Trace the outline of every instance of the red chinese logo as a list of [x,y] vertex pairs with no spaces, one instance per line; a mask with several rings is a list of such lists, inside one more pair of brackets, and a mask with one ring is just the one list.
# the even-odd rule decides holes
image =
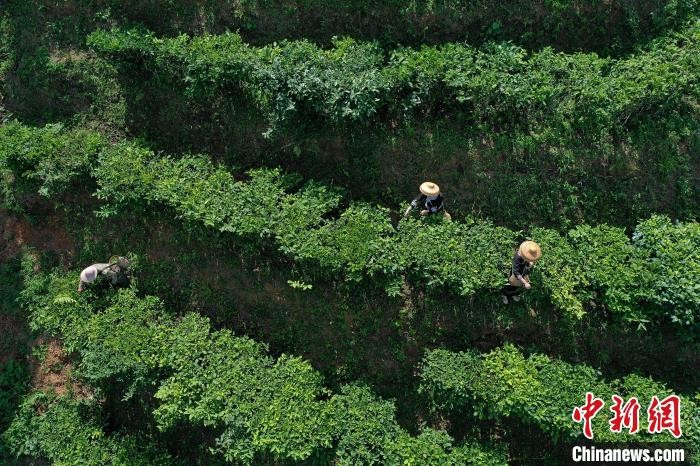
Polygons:
[[676,395],[671,395],[659,401],[658,397],[653,396],[651,403],[647,411],[649,424],[648,429],[648,433],[659,433],[667,429],[675,438],[679,438],[682,434],[680,424],[680,398]]
[[616,394],[612,398],[614,403],[609,410],[613,412],[613,417],[609,422],[611,432],[620,433],[623,428],[629,429],[629,433],[633,434],[639,431],[639,415],[640,405],[637,398],[633,397],[628,400],[628,402],[623,405],[624,400]]
[[[657,396],[653,396],[647,410],[648,420],[648,433],[655,434],[667,431],[676,438],[680,438],[682,434],[680,422],[680,397],[676,395],[670,395],[660,401]],[[632,397],[625,403],[623,398],[617,395],[612,395],[613,405],[609,408],[614,416],[608,421],[611,432],[621,433],[623,429],[628,429],[630,434],[636,434],[639,430],[639,414],[641,407],[637,397]],[[583,423],[583,435],[589,439],[593,439],[592,421],[605,404],[603,400],[594,396],[592,392],[586,392],[585,405],[575,407],[572,413],[572,419],[577,423]]]
[[603,400],[594,396],[591,392],[586,392],[586,402],[584,406],[574,408],[572,415],[573,420],[578,423],[583,422],[583,432],[586,438],[591,439],[593,438],[592,425],[591,427],[592,420],[599,411],[603,408],[604,404]]

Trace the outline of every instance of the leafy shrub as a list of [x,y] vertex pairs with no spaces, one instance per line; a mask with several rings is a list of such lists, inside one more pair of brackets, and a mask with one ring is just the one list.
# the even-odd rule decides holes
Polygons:
[[[158,402],[152,414],[160,430],[166,431],[185,425],[214,429],[216,440],[212,448],[227,461],[250,464],[263,457],[298,461],[325,457],[334,450],[339,462],[346,464],[396,464],[403,460],[436,464],[447,458],[457,465],[467,452],[500,464],[505,462],[501,452],[471,444],[464,448],[453,445],[448,435],[430,430],[415,441],[396,424],[393,403],[377,400],[365,387],[347,387],[335,396],[323,386],[320,374],[300,358],[283,355],[276,360],[267,355],[265,346],[245,337],[237,337],[227,330],[213,331],[207,318],[192,313],[175,320],[167,314],[161,302],[153,297],[138,297],[133,290],[122,290],[101,300],[87,292],[79,295],[74,291],[75,274],[42,276],[28,275],[23,297],[33,327],[62,336],[68,350],[77,352],[81,357],[77,373],[97,387],[108,388],[117,382],[128,391],[121,397],[128,397],[144,387],[155,387],[155,398]],[[31,430],[42,429],[47,418],[35,414],[35,398],[29,398],[7,435],[15,453],[61,459],[66,451],[44,432],[32,438]],[[43,416],[58,416],[59,434],[75,428],[94,429],[89,423],[76,419],[75,405],[60,401]],[[91,450],[94,456],[118,447],[109,442],[105,447],[99,443]],[[77,448],[83,449],[84,433],[73,432]],[[103,435],[98,433],[88,438],[102,441]],[[430,441],[435,438],[441,439],[437,445]],[[78,318],[67,318],[73,312]]]
[[[7,422],[13,417],[15,409],[20,398],[26,389],[29,379],[29,373],[26,365],[15,359],[9,359],[0,365],[0,419],[3,419],[0,423],[0,429],[4,430],[7,426]],[[2,444],[0,441],[0,453],[2,453]]]
[[498,451],[486,451],[481,447],[470,445],[459,447],[453,446],[453,441],[446,433],[426,428],[418,437],[412,437],[404,433],[387,446],[388,453],[386,455],[385,464],[398,465],[466,465],[470,464],[477,465],[499,465],[504,464],[504,454]]
[[[595,369],[581,364],[573,365],[538,354],[526,358],[511,344],[482,355],[473,351],[456,353],[445,350],[432,350],[423,359],[420,391],[426,395],[436,408],[448,411],[472,407],[480,418],[493,419],[513,417],[535,425],[548,434],[556,441],[566,441],[582,436],[581,426],[573,422],[570,415],[574,407],[582,405],[587,391],[604,400],[609,408],[612,394],[617,394],[626,399],[635,395],[643,406],[650,402],[652,395],[661,398],[673,393],[661,384],[645,377],[630,375],[621,380],[605,381]],[[593,422],[594,437],[600,442],[627,442],[634,438],[626,434],[614,434],[608,429],[609,409],[600,410]],[[694,420],[698,414],[698,408],[692,399],[682,397],[682,418],[683,440],[689,440],[697,447],[698,437]],[[640,414],[640,431],[635,438],[652,439],[646,432],[646,417]],[[674,441],[670,433],[655,434],[654,441]]]
[[189,333],[193,327],[209,326],[208,322],[190,314],[171,336],[173,345],[171,351],[165,354],[167,365],[174,369],[174,374],[160,384],[156,397],[162,403],[154,413],[160,427],[167,428],[175,422],[185,420],[196,425],[220,425],[225,428],[217,440],[217,449],[229,461],[253,462],[256,452],[267,451],[277,457],[301,460],[309,457],[318,448],[331,447],[332,432],[330,428],[331,410],[318,399],[323,393],[320,377],[307,362],[284,356],[275,361],[263,355],[262,346],[245,338],[234,338],[228,331],[214,332],[204,341],[192,340]]
[[658,40],[638,54],[616,60],[601,58],[594,54],[561,54],[548,49],[530,54],[513,44],[489,44],[481,49],[459,44],[396,50],[386,64],[384,56],[373,44],[346,39],[335,41],[332,49],[324,50],[306,41],[285,42],[257,48],[245,44],[234,34],[188,38],[161,39],[133,30],[95,31],[87,40],[93,49],[121,63],[133,73],[135,63],[142,63],[157,78],[169,83],[181,83],[191,97],[208,99],[225,89],[235,89],[267,115],[271,130],[286,122],[329,119],[337,123],[368,122],[399,109],[401,115],[431,111],[455,111],[466,123],[524,128],[540,134],[542,139],[556,138],[566,142],[580,137],[592,142],[621,134],[644,113],[662,114],[676,110],[687,115],[693,111],[684,101],[684,96],[696,96],[698,43],[696,23],[690,23],[683,31]]
[[534,4],[523,0],[504,3],[493,0],[468,1],[464,0],[402,0],[386,2],[375,0],[353,0],[341,3],[324,0],[304,0],[292,4],[284,0],[227,2],[215,1],[196,3],[181,0],[142,2],[134,0],[85,1],[77,18],[62,19],[68,24],[60,29],[77,29],[81,22],[91,20],[90,25],[101,19],[111,23],[143,24],[167,36],[183,32],[199,33],[209,31],[241,30],[246,37],[257,43],[269,43],[291,37],[305,37],[317,42],[328,43],[337,35],[348,35],[390,44],[438,43],[448,41],[512,40],[532,48],[552,45],[569,50],[595,50],[602,53],[625,51],[639,41],[647,40],[665,29],[676,26],[699,10],[692,0],[672,0],[641,2],[618,0],[602,4],[592,0],[575,2],[570,0]]
[[104,420],[100,418],[95,401],[91,400],[78,401],[65,397],[56,397],[38,391],[25,400],[12,424],[4,436],[11,448],[17,456],[44,458],[56,464],[73,465],[136,465],[173,464],[169,458],[148,444],[139,444],[134,437],[115,435],[106,435],[102,427]]
[[416,438],[401,430],[394,420],[395,410],[393,404],[376,398],[366,387],[358,385],[343,386],[340,394],[334,396],[331,402],[335,404],[336,426],[340,435],[336,449],[336,462],[341,465],[371,464],[408,465],[454,465],[473,464],[496,465],[505,463],[505,453],[502,449],[467,443],[457,447],[447,433],[428,428],[424,429]]
[[89,169],[96,160],[98,151],[105,146],[105,140],[99,133],[81,130],[65,131],[61,125],[49,125],[41,129],[33,129],[15,122],[0,126],[0,168],[3,180],[2,188],[5,194],[4,204],[7,208],[20,209],[17,191],[36,191],[44,197],[57,197],[66,192],[81,176],[84,180],[89,177]]
[[[296,192],[287,192],[283,175],[277,170],[256,170],[250,173],[250,180],[234,182],[229,173],[200,157],[175,160],[157,157],[148,150],[129,145],[116,147],[103,153],[95,173],[99,186],[98,195],[109,202],[123,203],[128,197],[134,202],[157,201],[173,207],[182,217],[246,237],[274,239],[281,251],[298,261],[335,270],[347,279],[357,280],[366,274],[383,280],[388,291],[393,292],[396,281],[405,271],[416,281],[434,289],[446,287],[461,295],[470,295],[481,289],[498,288],[505,282],[514,246],[515,232],[483,222],[428,222],[409,219],[401,222],[398,231],[392,229],[386,211],[366,204],[353,204],[334,221],[324,216],[339,203],[338,195],[315,184]],[[570,231],[567,239],[550,230],[535,228],[530,235],[543,245],[545,253],[535,272],[542,285],[540,293],[568,315],[581,318],[589,302],[596,302],[631,320],[639,320],[650,313],[643,306],[647,296],[635,290],[638,284],[646,282],[648,254],[625,236],[622,230],[604,226],[582,227]],[[672,312],[694,316],[700,295],[689,292],[693,287],[683,287],[683,298]],[[682,250],[691,257],[697,229],[693,223],[667,227],[678,230],[677,240],[691,248]],[[254,192],[257,203],[253,209],[249,201]],[[680,324],[693,325],[695,321],[686,319]]]
[[[408,179],[439,171],[450,191],[453,213],[468,213],[469,207],[485,212],[496,222],[517,229],[534,223],[563,230],[580,223],[607,223],[632,227],[637,219],[661,212],[678,219],[696,219],[700,193],[691,175],[698,170],[696,134],[700,131],[696,110],[698,57],[697,22],[693,22],[617,60],[592,53],[560,53],[548,48],[530,52],[510,43],[491,43],[478,47],[457,43],[379,51],[373,43],[338,41],[328,50],[304,41],[287,41],[256,48],[231,35],[163,38],[132,30],[99,31],[90,36],[90,46],[120,66],[126,99],[133,99],[131,130],[167,152],[204,151],[246,167],[259,167],[261,150],[276,163],[297,167],[300,154],[315,178],[340,180],[357,196],[395,200],[407,194]],[[521,192],[540,202],[536,213],[522,207]]]
[[345,465],[360,464],[382,464],[384,457],[384,446],[394,440],[399,433],[400,429],[394,420],[395,416],[395,406],[390,402],[379,400],[365,387],[356,385],[342,387],[340,394],[335,395],[332,399],[336,412],[342,414],[336,420],[339,439],[336,449],[336,454],[339,464]]
[[[313,182],[296,189],[299,180],[276,169],[261,169],[250,171],[246,180],[236,181],[230,172],[201,156],[184,156],[178,159],[159,156],[136,144],[123,143],[104,149],[93,164],[91,173],[98,185],[97,196],[106,202],[102,211],[107,214],[121,208],[147,207],[152,204],[169,206],[178,217],[234,234],[259,247],[272,245],[310,271],[334,270],[336,278],[355,281],[371,276],[391,294],[400,294],[400,283],[405,277],[416,285],[438,291],[446,289],[466,297],[481,290],[498,289],[505,283],[515,245],[516,232],[483,221],[451,222],[409,219],[401,221],[397,229],[393,228],[387,211],[379,206],[353,202],[335,218],[331,214],[338,210],[342,197],[338,191]],[[620,228],[580,226],[563,236],[549,229],[533,228],[529,235],[541,244],[545,253],[534,271],[535,295],[549,300],[567,316],[579,318],[591,307],[602,306],[624,319],[641,322],[669,318],[692,336],[700,303],[700,290],[691,283],[698,265],[697,255],[700,230],[695,222],[673,224],[666,217],[654,217],[639,225],[631,241]],[[27,160],[22,170],[31,170],[44,159],[38,156]],[[46,129],[28,130],[20,129],[26,139],[34,132],[44,138]],[[12,148],[14,137],[8,136],[0,145]],[[46,329],[59,323],[41,322]],[[51,160],[57,156],[52,152],[46,156]],[[60,133],[58,140],[71,137]]]
[[567,309],[574,315],[580,317],[584,314],[583,304],[576,294],[576,289],[588,284],[578,265],[577,254],[573,247],[560,236],[557,232],[536,227],[532,232],[533,239],[541,245],[543,252],[542,258],[538,263],[536,274],[541,274],[543,281],[543,286],[550,293],[552,302],[558,306]]
[[637,286],[642,285],[642,294],[646,300],[660,306],[671,309],[671,320],[686,325],[698,325],[697,309],[700,308],[700,284],[697,278],[700,273],[700,227],[697,223],[673,224],[668,218],[656,216],[638,225],[633,234],[634,243],[645,255],[644,271],[639,275],[641,279],[637,282]]
[[643,302],[639,290],[645,288],[646,284],[638,281],[649,278],[643,271],[646,260],[645,254],[633,245],[623,229],[600,225],[595,227],[587,226],[580,226],[568,232],[567,236],[581,269],[580,273],[588,279],[591,291],[589,300],[597,298],[612,312],[618,312],[630,318],[641,313],[638,303]]

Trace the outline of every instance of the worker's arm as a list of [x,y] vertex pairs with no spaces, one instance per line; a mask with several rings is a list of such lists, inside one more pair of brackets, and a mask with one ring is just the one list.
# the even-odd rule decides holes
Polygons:
[[111,264],[107,263],[97,263],[95,264],[91,265],[97,269],[99,275],[104,275],[106,271],[109,271],[111,267]]
[[427,197],[426,195],[420,194],[411,202],[411,207],[416,208],[418,207],[421,202],[424,202]]

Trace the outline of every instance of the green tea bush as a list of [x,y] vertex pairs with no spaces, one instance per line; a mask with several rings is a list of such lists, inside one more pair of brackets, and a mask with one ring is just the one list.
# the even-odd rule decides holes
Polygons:
[[[0,430],[6,429],[16,410],[19,400],[27,388],[29,380],[29,372],[26,365],[15,359],[10,359],[0,364]],[[0,459],[4,458],[4,442],[0,438]]]
[[121,64],[131,73],[139,73],[137,65],[165,83],[179,83],[195,99],[210,99],[214,93],[235,90],[267,115],[271,130],[286,122],[330,120],[339,124],[376,121],[377,116],[421,114],[428,112],[457,112],[464,123],[527,129],[539,135],[540,139],[566,141],[579,138],[598,143],[620,135],[643,114],[660,116],[673,112],[689,115],[694,112],[686,99],[697,99],[699,24],[692,21],[680,32],[657,40],[637,54],[614,60],[591,54],[564,54],[548,49],[532,53],[511,44],[490,44],[480,49],[461,44],[448,44],[418,49],[398,49],[387,59],[375,45],[348,39],[336,40],[330,49],[322,49],[306,41],[286,41],[258,48],[247,45],[237,35],[161,38],[134,30],[96,31],[89,36],[88,43],[94,50]]
[[453,440],[444,432],[426,429],[416,438],[404,433],[387,446],[389,450],[384,459],[384,464],[401,465],[479,465],[491,466],[503,464],[503,455],[498,452],[486,451],[482,447],[471,444],[459,447],[453,445]]
[[229,461],[241,461],[251,463],[257,453],[266,451],[276,457],[300,460],[308,458],[319,448],[331,448],[333,433],[331,423],[333,413],[328,405],[319,400],[327,393],[322,389],[320,376],[308,363],[297,358],[283,356],[276,361],[264,355],[262,346],[245,338],[234,338],[229,332],[221,331],[208,336],[209,323],[192,314],[182,322],[172,336],[173,348],[163,355],[168,365],[174,369],[174,374],[161,383],[155,397],[161,402],[154,414],[160,427],[165,429],[185,420],[195,425],[212,425],[224,427],[217,441],[217,450]]
[[[182,425],[213,429],[217,437],[211,448],[229,462],[250,464],[262,458],[297,460],[332,458],[333,449],[340,464],[407,464],[462,464],[468,457],[488,459],[493,464],[505,464],[504,452],[469,444],[463,447],[453,445],[452,439],[443,433],[426,429],[420,437],[413,438],[396,424],[393,404],[374,397],[365,386],[346,387],[338,395],[323,387],[320,374],[302,359],[283,355],[276,359],[269,357],[266,346],[245,337],[237,337],[227,330],[214,331],[206,318],[194,313],[175,319],[166,312],[161,302],[153,297],[138,297],[131,288],[99,300],[91,291],[78,295],[73,289],[77,275],[30,276],[22,298],[35,328],[64,338],[66,349],[81,355],[77,374],[103,390],[117,381],[130,388],[126,396],[141,388],[155,386],[156,407],[152,413],[159,429],[165,433]],[[77,414],[61,401],[42,415],[36,415],[35,398],[29,398],[7,434],[14,453],[60,459],[70,445],[56,445],[54,439],[41,430],[53,415],[58,428],[53,435],[66,434],[66,430],[79,428],[94,432],[95,428],[74,418]],[[99,430],[89,438],[98,444],[92,448],[82,448],[85,436],[81,431],[73,432],[75,447],[95,456],[115,447],[102,445],[103,435]]]
[[663,217],[655,217],[638,225],[633,234],[634,244],[649,258],[644,264],[644,268],[635,285],[643,287],[640,292],[647,301],[664,308],[671,308],[671,320],[688,325],[698,322],[698,316],[692,309],[697,309],[700,292],[700,284],[698,280],[698,264],[700,260],[700,225],[693,223],[675,225]]
[[[625,442],[643,438],[649,441],[675,441],[669,433],[651,435],[647,433],[646,408],[654,395],[662,399],[673,392],[663,385],[648,378],[632,374],[620,380],[605,381],[595,369],[582,364],[574,365],[538,354],[527,357],[510,344],[486,354],[480,354],[474,351],[456,353],[441,349],[428,352],[422,362],[420,391],[428,398],[436,409],[448,411],[463,409],[473,409],[477,416],[483,419],[516,418],[536,426],[551,436],[556,441],[563,442],[583,437],[581,425],[574,422],[571,417],[573,407],[584,405],[586,392],[591,392],[605,402],[605,406],[592,421],[595,440],[606,442]],[[611,432],[608,425],[613,393],[626,399],[636,396],[640,403],[640,431],[635,435]],[[680,441],[689,441],[696,449],[700,442],[700,437],[696,423],[699,408],[691,398],[681,396],[681,426],[683,433]]]
[[[95,173],[99,185],[98,196],[105,200],[123,202],[128,195],[134,200],[163,202],[174,207],[182,217],[198,220],[226,231],[250,237],[268,236],[278,241],[282,250],[296,260],[314,262],[341,272],[351,279],[358,279],[360,271],[373,276],[386,278],[390,289],[401,271],[410,269],[430,287],[449,287],[466,296],[483,287],[499,287],[510,259],[512,232],[482,223],[463,224],[444,222],[428,224],[414,220],[403,222],[399,234],[392,229],[386,211],[361,204],[349,207],[337,220],[323,218],[325,214],[337,205],[337,195],[325,189],[307,187],[296,193],[285,193],[280,172],[276,170],[257,170],[250,172],[250,182],[235,182],[223,168],[217,168],[200,158],[184,158],[177,161],[155,157],[150,151],[132,146],[119,146],[103,154]],[[292,207],[303,200],[304,208],[291,221],[288,214]],[[415,245],[436,240],[436,247],[423,249]],[[250,204],[254,192],[256,204]],[[186,170],[179,171],[179,166],[187,166]],[[493,268],[483,267],[494,262]],[[470,243],[471,236],[478,239]]]
[[[342,212],[337,220],[330,222],[324,222],[316,228],[303,230],[289,229],[278,237],[281,250],[301,261],[317,262],[323,267],[339,272],[346,272],[348,279],[360,281],[367,273],[372,276],[383,271],[384,266],[375,262],[388,245],[394,230],[389,218],[387,209],[360,203],[350,206]],[[401,264],[395,264],[397,268],[401,268]]]
[[383,53],[373,44],[359,43],[351,39],[334,40],[333,49],[323,50],[308,42],[285,42],[264,52],[262,66],[258,65],[252,73],[262,96],[260,103],[265,106],[272,117],[272,125],[288,120],[291,115],[319,115],[323,118],[329,117],[335,121],[368,121],[377,111],[377,104],[389,89],[382,75]]
[[[250,238],[266,237],[276,242],[280,250],[296,261],[334,270],[346,279],[357,280],[367,275],[380,279],[390,294],[399,293],[398,284],[404,272],[415,282],[436,290],[446,288],[462,295],[471,295],[478,290],[499,288],[504,283],[515,246],[515,232],[483,222],[435,222],[410,219],[401,221],[397,231],[392,228],[386,211],[366,204],[353,204],[336,219],[326,217],[339,203],[337,194],[313,184],[295,192],[286,191],[283,175],[277,170],[257,170],[250,172],[250,181],[234,181],[228,172],[199,157],[175,160],[157,157],[151,151],[132,145],[123,145],[104,152],[94,173],[99,186],[98,196],[109,202],[159,202],[175,208],[177,215]],[[535,228],[530,235],[542,244],[545,253],[535,272],[540,295],[549,299],[567,315],[580,318],[592,304],[600,304],[624,318],[637,321],[656,315],[656,311],[643,306],[657,285],[646,286],[650,264],[658,262],[647,247],[637,247],[636,239],[630,240],[622,229],[604,226],[594,227],[581,226],[563,237],[551,230]],[[688,256],[679,272],[693,276],[695,245],[700,234],[695,223],[673,225],[659,216],[640,224],[642,231],[660,223],[673,230],[670,241],[679,240],[678,251]],[[690,328],[697,324],[697,312],[700,295],[690,287],[668,288],[667,293],[677,290],[678,298],[666,315],[685,315],[685,320],[673,320]],[[254,192],[256,206],[250,204]]]
[[0,16],[0,87],[3,98],[0,120],[5,121],[12,115],[26,123],[41,124],[61,122],[82,123],[89,121],[96,126],[113,129],[124,124],[124,105],[114,71],[110,64],[84,51],[85,36],[100,25],[108,24],[99,20],[89,6],[90,2],[68,5],[51,1],[26,2],[11,0],[4,3]]
[[[441,184],[449,189],[453,212],[483,211],[497,223],[519,230],[534,223],[563,230],[580,223],[607,223],[632,227],[636,220],[658,212],[683,220],[696,218],[700,192],[695,184],[698,120],[693,109],[696,98],[671,97],[673,87],[685,96],[684,83],[676,87],[676,61],[686,70],[684,57],[673,50],[695,40],[683,25],[697,1],[599,2],[509,3],[447,2],[372,4],[351,1],[352,7],[324,1],[300,4],[193,2],[85,2],[70,5],[70,15],[60,3],[40,1],[39,7],[13,0],[0,18],[0,69],[5,107],[23,121],[35,124],[58,121],[85,122],[117,134],[136,134],[167,153],[206,152],[247,168],[259,167],[261,156],[299,171],[298,158],[303,153],[304,174],[347,186],[355,198],[395,202],[408,195],[419,178],[441,171]],[[626,76],[616,88],[605,84],[613,61],[605,53],[561,54],[525,45],[550,24],[558,24],[554,49],[561,40],[582,44],[594,38],[589,24],[577,41],[571,33],[602,8],[606,12],[599,19],[637,30],[642,35],[622,34],[637,58],[659,47],[659,55],[635,61],[647,70],[640,74],[672,98],[644,100],[617,118],[604,102],[645,90],[645,83],[636,80],[637,65],[614,68]],[[170,40],[156,48],[131,36],[135,53],[119,60],[129,72],[117,74],[115,65],[84,50],[86,34],[98,27],[143,28],[142,21],[167,38],[184,31],[194,35],[241,30],[242,37],[201,36],[196,50],[187,38]],[[498,40],[510,38],[525,11],[538,19],[523,29],[522,49],[505,45],[480,47],[481,39],[473,47],[436,41],[439,45],[418,50],[401,47],[422,45],[443,20],[464,33],[466,22],[483,18],[475,36]],[[385,32],[388,18],[424,18],[414,41],[388,41],[393,52],[378,51],[365,21],[376,14],[388,16],[378,26]],[[352,47],[338,46],[344,58],[336,58],[330,36],[343,36],[343,27],[361,19]],[[517,197],[501,195],[511,189],[540,199],[542,211],[519,213]],[[306,16],[297,35],[283,32],[306,11],[321,24]],[[664,29],[668,36],[645,48],[632,48],[632,43],[642,43]],[[335,30],[316,47],[309,45],[320,30]],[[485,77],[460,62],[462,57],[490,74]],[[262,14],[240,17],[230,11],[249,8]],[[577,94],[593,98],[592,114]],[[279,129],[278,138],[262,138],[268,128]],[[599,38],[609,41],[615,31],[604,27]],[[251,42],[251,33],[275,38]],[[358,60],[358,81],[348,60]],[[381,89],[380,102],[372,107],[372,97]],[[342,24],[332,23],[342,9]],[[251,27],[259,21],[276,27]],[[692,82],[696,66],[685,73]],[[237,26],[222,26],[230,20],[242,23]],[[271,45],[252,48],[246,42]],[[354,51],[368,49],[367,57]],[[509,110],[516,103],[522,111]]]
[[464,41],[479,42],[490,39],[509,40],[534,48],[550,45],[569,50],[595,50],[603,52],[620,52],[628,49],[640,41],[645,41],[668,28],[674,27],[698,10],[697,4],[689,0],[637,1],[619,0],[603,3],[590,0],[576,2],[571,0],[534,3],[522,0],[505,3],[492,0],[467,1],[463,0],[353,0],[341,3],[325,0],[305,0],[294,2],[286,0],[229,2],[218,0],[195,2],[183,0],[155,1],[137,1],[95,0],[81,3],[78,18],[60,18],[54,29],[79,29],[83,22],[98,23],[143,24],[162,34],[171,35],[181,32],[195,33],[240,30],[245,37],[257,43],[266,43],[292,37],[304,37],[322,43],[329,43],[334,36],[345,35],[392,44],[434,43],[448,41]]
[[[617,60],[592,53],[560,53],[548,48],[532,52],[509,43],[491,43],[478,47],[457,43],[382,51],[372,44],[345,38],[328,50],[303,41],[287,41],[256,48],[235,35],[161,38],[135,30],[97,31],[88,38],[93,49],[119,67],[125,98],[130,101],[131,131],[147,139],[153,146],[168,152],[203,151],[246,168],[259,167],[261,149],[267,163],[293,167],[314,178],[339,181],[357,198],[394,202],[409,194],[410,179],[437,177],[450,194],[450,211],[466,215],[472,210],[484,211],[496,222],[519,230],[533,224],[564,230],[581,223],[605,223],[634,227],[634,221],[660,212],[682,220],[696,219],[700,193],[691,175],[697,171],[697,134],[700,130],[697,114],[698,24],[694,22]],[[522,195],[538,200],[537,212],[522,208]]]
[[[402,280],[407,279],[413,284],[434,291],[447,290],[460,295],[469,296],[481,290],[499,289],[505,282],[516,243],[516,232],[481,221],[402,220],[395,230],[386,209],[363,203],[352,203],[335,218],[342,198],[338,191],[313,183],[299,186],[298,179],[275,169],[252,170],[244,180],[236,180],[226,168],[215,165],[204,156],[162,157],[143,147],[132,143],[123,143],[106,148],[94,162],[91,157],[81,158],[84,167],[75,170],[90,171],[98,186],[97,196],[105,202],[102,211],[107,215],[119,209],[160,205],[169,206],[178,217],[233,234],[258,247],[273,246],[311,272],[332,270],[338,279],[356,281],[371,276],[391,294],[400,294]],[[700,272],[697,258],[700,230],[696,222],[672,223],[666,218],[657,216],[639,224],[631,240],[621,228],[579,226],[563,236],[552,230],[534,227],[529,235],[542,244],[544,254],[534,273],[534,295],[550,301],[566,316],[579,318],[590,309],[601,306],[623,319],[637,322],[670,319],[692,336],[698,321],[700,291],[691,281]],[[39,165],[44,158],[34,157],[20,172],[34,172],[31,163]],[[57,159],[52,145],[40,146],[50,160]],[[15,140],[9,137],[1,143],[10,154]],[[25,130],[26,134],[37,132],[39,142],[47,130]],[[69,171],[64,180],[74,179],[76,171]]]
[[98,152],[106,145],[106,139],[94,131],[76,130],[66,130],[59,124],[46,126],[41,129],[34,129],[14,122],[0,126],[0,169],[3,179],[4,207],[16,210],[21,208],[20,201],[17,197],[18,191],[37,191],[42,196],[55,198],[67,192],[79,178],[83,176],[83,182],[89,179],[89,169],[96,160]]
[[336,449],[337,463],[341,465],[367,464],[416,465],[422,464],[439,465],[483,464],[488,465],[503,464],[505,457],[502,447],[487,447],[470,442],[457,446],[447,433],[428,428],[424,429],[419,436],[415,437],[400,429],[394,420],[395,408],[392,403],[380,400],[366,387],[358,385],[349,385],[341,388],[341,393],[331,398],[331,403],[336,405],[335,411],[341,415],[335,418],[340,434]]
[[574,315],[580,317],[585,313],[584,305],[577,291],[589,285],[579,265],[578,254],[586,252],[574,249],[559,233],[548,229],[535,228],[531,233],[533,238],[546,252],[538,263],[537,269],[533,275],[542,277],[543,286],[551,296],[552,301],[558,305],[569,310]]
[[590,296],[583,299],[597,299],[604,303],[610,311],[625,314],[630,317],[640,312],[638,303],[643,300],[641,290],[645,288],[645,283],[638,282],[649,278],[643,272],[647,256],[630,242],[628,237],[622,229],[601,225],[594,227],[583,225],[568,231],[567,238],[572,248],[567,253],[577,256],[580,267],[580,275],[586,278],[591,291]]
[[109,435],[105,434],[103,426],[105,420],[101,418],[96,400],[75,400],[68,396],[58,397],[38,391],[25,399],[10,427],[3,435],[16,456],[49,460],[52,464],[73,465],[159,465],[174,464],[166,454],[156,450],[152,445],[142,443],[133,436]]

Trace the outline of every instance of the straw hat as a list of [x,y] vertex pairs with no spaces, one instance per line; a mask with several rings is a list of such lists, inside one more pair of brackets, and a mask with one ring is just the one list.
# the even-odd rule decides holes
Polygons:
[[519,250],[520,255],[528,261],[531,262],[535,262],[541,257],[542,253],[540,246],[536,242],[530,241],[525,241],[520,245]]
[[438,185],[432,182],[425,182],[420,185],[420,192],[425,195],[428,196],[436,196],[440,194],[440,191]]
[[97,270],[94,266],[90,266],[86,268],[81,272],[80,277],[81,281],[85,283],[92,283],[96,278],[98,274]]

